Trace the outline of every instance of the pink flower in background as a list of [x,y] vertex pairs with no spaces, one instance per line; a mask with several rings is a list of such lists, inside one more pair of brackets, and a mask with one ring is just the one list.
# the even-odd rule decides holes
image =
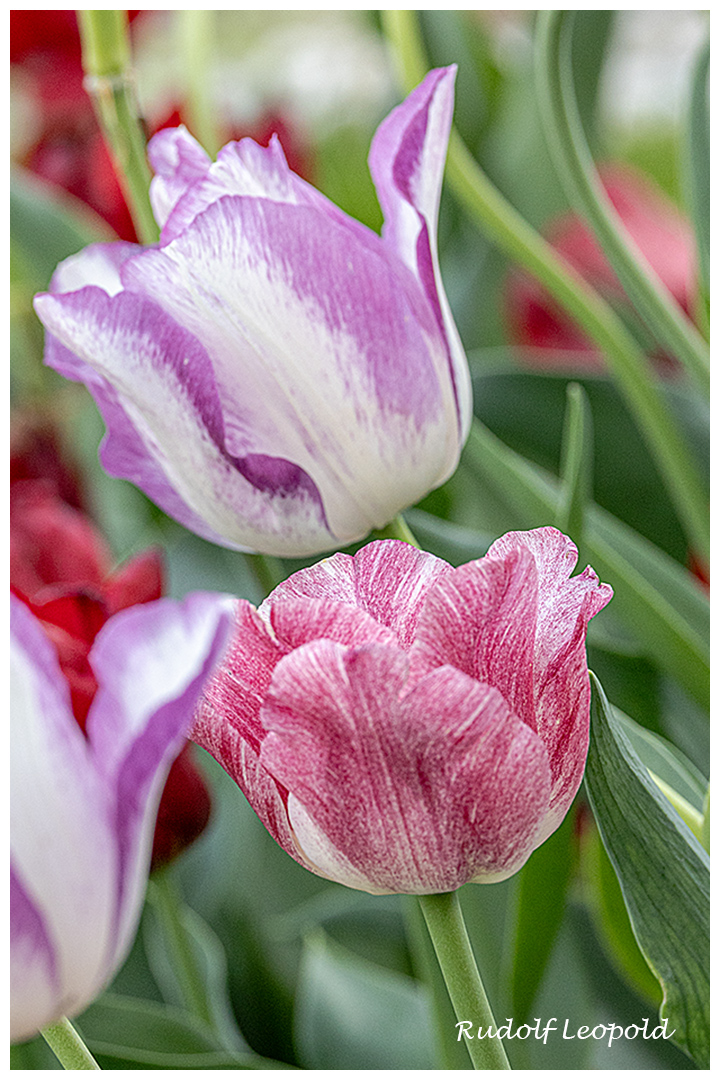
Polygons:
[[486,557],[455,569],[440,559],[396,540],[371,543],[353,557],[340,553],[290,577],[257,609],[239,599],[234,632],[226,655],[205,692],[191,734],[232,775],[274,838],[302,865],[327,878],[370,892],[430,893],[452,890],[469,881],[498,881],[510,876],[561,822],[581,782],[588,745],[590,690],[585,653],[586,624],[613,595],[590,568],[571,579],[577,556],[575,545],[553,528],[509,534],[493,544]]
[[11,823],[11,1041],[23,1041],[63,1016],[72,1017],[84,1009],[104,988],[126,956],[136,930],[145,891],[158,802],[170,764],[182,746],[200,689],[215,665],[226,640],[227,600],[198,592],[180,604],[169,600],[137,605],[110,618],[93,643],[89,658],[98,688],[91,704],[84,735],[73,713],[69,686],[42,625],[21,600],[11,596],[11,729],[10,754]]
[[60,265],[46,294],[36,296],[35,307],[47,330],[45,361],[70,379],[84,382],[101,408],[108,430],[100,455],[107,472],[132,480],[168,513],[203,537],[226,546],[288,556],[326,551],[358,540],[447,479],[455,469],[471,421],[472,399],[466,359],[447,303],[438,268],[436,229],[443,171],[453,109],[454,68],[436,70],[379,126],[368,159],[385,219],[382,238],[347,215],[289,169],[277,138],[265,149],[248,139],[226,145],[214,164],[184,128],[160,131],[148,149],[155,173],[150,196],[162,232],[159,246],[144,249],[132,244],[94,245]]
[[[690,315],[695,280],[695,250],[692,227],[669,200],[646,178],[623,165],[607,165],[599,170],[606,191],[631,239],[683,310]],[[520,354],[532,366],[551,366],[565,365],[599,370],[603,365],[599,353],[582,332],[534,279],[515,270],[509,278],[505,298],[506,323],[510,340],[529,349]],[[575,212],[569,212],[549,224],[544,233],[555,249],[619,312],[631,311],[630,302],[590,230]],[[658,362],[667,368],[670,358],[657,356]],[[573,354],[565,361],[562,357],[563,350]],[[534,350],[549,350],[546,355]]]

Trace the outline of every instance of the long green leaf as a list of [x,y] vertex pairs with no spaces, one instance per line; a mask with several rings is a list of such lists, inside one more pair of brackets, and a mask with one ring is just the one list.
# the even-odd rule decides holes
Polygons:
[[693,83],[688,130],[686,171],[689,191],[689,202],[695,230],[701,291],[706,301],[709,287],[710,249],[710,132],[708,88],[710,52],[709,41],[698,58]]
[[692,1056],[699,1068],[709,1067],[709,862],[707,853],[660,792],[614,718],[599,681],[593,676],[591,742],[585,778],[589,798],[604,844],[618,876],[638,944],[662,986],[664,996],[659,1015],[667,1021],[667,1034]]
[[[681,566],[623,523],[594,504],[588,508],[581,554],[614,589],[613,609],[640,641],[648,656],[670,674],[705,708],[709,702],[709,681],[708,608],[707,598],[692,576]],[[481,475],[484,482],[495,489],[517,516],[517,528],[537,528],[554,520],[558,503],[558,481],[506,446],[480,422],[475,421],[465,451],[464,461]]]

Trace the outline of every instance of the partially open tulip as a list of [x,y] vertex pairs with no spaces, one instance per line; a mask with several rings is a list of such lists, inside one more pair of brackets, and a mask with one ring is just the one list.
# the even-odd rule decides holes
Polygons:
[[191,735],[233,776],[274,838],[302,865],[325,877],[368,892],[432,893],[452,890],[469,881],[494,882],[512,875],[562,821],[581,782],[588,745],[590,690],[585,651],[586,624],[613,595],[590,568],[571,578],[578,554],[572,542],[553,528],[510,534],[495,542],[486,557],[457,568],[399,541],[374,541],[353,557],[341,553],[296,574],[280,585],[258,609],[239,599],[231,644],[204,694]]
[[112,617],[98,634],[89,658],[98,684],[84,734],[73,715],[68,685],[51,642],[26,604],[11,596],[12,631],[11,636],[11,1041],[25,1040],[50,1023],[81,1012],[107,984],[127,954],[137,927],[147,878],[158,801],[170,765],[183,743],[199,693],[225,645],[227,630],[227,599],[207,594],[194,594],[182,603],[166,600],[135,606]]
[[155,175],[150,196],[162,232],[159,246],[95,245],[60,265],[48,293],[36,297],[36,309],[47,330],[46,362],[69,378],[86,383],[102,411],[108,431],[101,453],[106,471],[132,480],[169,514],[204,537],[227,546],[289,556],[333,549],[363,537],[448,478],[456,466],[472,413],[468,368],[438,272],[436,229],[443,170],[453,106],[454,68],[435,70],[378,128],[368,161],[386,221],[382,238],[348,216],[288,169],[279,141],[264,149],[248,138],[225,146],[214,164],[184,128],[160,131],[149,144]]

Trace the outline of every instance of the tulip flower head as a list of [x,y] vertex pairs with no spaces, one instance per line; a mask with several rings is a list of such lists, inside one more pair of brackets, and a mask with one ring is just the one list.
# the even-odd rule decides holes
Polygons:
[[467,882],[494,882],[512,875],[563,820],[581,781],[588,747],[590,688],[585,653],[586,624],[613,595],[590,568],[571,578],[578,554],[573,544],[554,528],[505,535],[492,546],[486,557],[455,569],[440,559],[395,540],[372,542],[353,557],[340,553],[290,577],[257,609],[239,599],[234,630],[226,655],[205,690],[191,734],[233,776],[274,838],[303,866],[329,879],[370,892],[432,893],[453,890]]
[[11,597],[11,1041],[23,1041],[60,1018],[79,1014],[108,983],[128,952],[139,920],[149,866],[157,806],[169,767],[184,741],[198,695],[224,647],[227,630],[227,600],[221,597],[195,593],[181,604],[166,600],[136,606],[112,616],[97,636],[89,656],[98,687],[89,711],[86,735],[73,715],[69,689],[53,646],[33,613],[17,598]]
[[248,138],[225,146],[214,164],[183,127],[157,133],[148,150],[155,173],[150,195],[161,232],[160,245],[144,249],[132,244],[94,245],[59,266],[48,293],[35,298],[36,309],[47,330],[46,362],[69,378],[86,383],[103,414],[108,432],[100,455],[107,472],[132,480],[169,514],[213,543],[285,556],[305,555],[346,545],[385,523],[453,474],[473,412],[468,368],[439,275],[436,235],[439,200],[453,105],[454,68],[435,70],[378,128],[368,159],[385,219],[382,238],[351,218],[289,170],[277,139],[264,149]]

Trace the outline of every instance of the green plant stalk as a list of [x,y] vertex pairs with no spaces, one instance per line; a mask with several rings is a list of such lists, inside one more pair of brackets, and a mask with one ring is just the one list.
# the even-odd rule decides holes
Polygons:
[[215,1026],[213,1017],[207,998],[203,976],[199,970],[194,952],[181,918],[178,894],[174,883],[171,879],[167,869],[156,871],[149,883],[149,888],[162,928],[187,1010],[208,1025],[213,1030]]
[[100,1070],[100,1067],[69,1020],[64,1018],[54,1024],[49,1025],[41,1031],[43,1037],[65,1070]]
[[[497,1033],[497,1026],[473,954],[456,892],[417,897],[428,928],[458,1022],[471,1021],[476,1037],[466,1040],[466,1047],[475,1069],[511,1069],[500,1037],[487,1037],[489,1026]],[[487,1036],[481,1039],[477,1035],[477,1027],[481,1025]]]
[[153,244],[159,239],[159,230],[152,211],[149,196],[151,173],[146,154],[146,140],[138,115],[130,58],[127,12],[112,10],[81,10],[77,12],[81,36],[85,87],[91,99],[129,206],[138,237],[143,244]]
[[682,362],[706,398],[709,394],[709,355],[707,343],[677,305],[664,284],[629,237],[605,191],[594,164],[580,120],[572,77],[571,46],[574,12],[567,10],[543,10],[538,13],[536,41],[536,81],[540,110],[550,150],[561,181],[571,202],[590,224],[608,260],[638,311],[655,333],[660,343]]
[[410,529],[402,514],[398,514],[382,529],[374,530],[374,536],[378,539],[398,539],[406,542],[417,548],[422,547]]
[[189,115],[189,128],[213,160],[220,148],[209,90],[208,74],[213,50],[213,25],[218,13],[207,9],[197,10],[180,9],[176,14],[180,39],[180,50],[185,62],[185,77]]
[[[446,176],[455,194],[481,229],[511,258],[537,277],[554,298],[600,348],[616,381],[632,412],[661,474],[695,553],[702,559],[709,559],[709,513],[708,500],[695,463],[654,385],[654,376],[647,359],[611,309],[522,217],[492,184],[453,128],[449,143]],[[427,65],[414,11],[387,11],[382,13],[384,27],[401,71],[403,87],[408,91],[425,76]]]
[[567,388],[567,404],[563,432],[559,500],[555,523],[557,528],[571,537],[579,548],[582,542],[585,506],[592,498],[592,469],[593,447],[592,419],[587,394],[580,383],[568,383]]

